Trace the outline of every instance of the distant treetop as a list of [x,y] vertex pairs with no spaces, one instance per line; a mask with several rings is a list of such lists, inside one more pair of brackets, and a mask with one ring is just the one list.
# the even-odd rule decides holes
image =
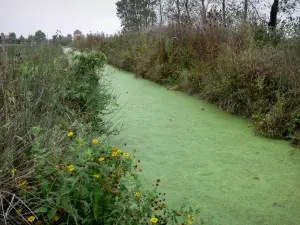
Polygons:
[[77,30],[74,31],[74,35],[78,34],[77,35],[79,34],[80,35],[83,33],[81,31],[77,29]]

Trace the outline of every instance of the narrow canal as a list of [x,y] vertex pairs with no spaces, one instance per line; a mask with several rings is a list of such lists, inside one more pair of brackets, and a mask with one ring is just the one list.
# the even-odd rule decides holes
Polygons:
[[201,208],[201,216],[205,223],[211,225],[300,225],[300,150],[292,154],[293,149],[287,142],[255,136],[245,119],[223,112],[215,106],[194,98],[183,93],[170,91],[163,87],[148,81],[134,78],[133,74],[107,66],[105,71],[111,77],[113,90],[119,96],[118,100],[120,107],[115,116],[123,125],[120,134],[112,138],[119,143],[123,149],[130,151],[136,147],[138,157],[141,161],[143,170],[141,178],[146,187],[151,187],[157,178],[162,179],[161,190],[167,192],[169,203],[176,208],[186,197],[192,206]]

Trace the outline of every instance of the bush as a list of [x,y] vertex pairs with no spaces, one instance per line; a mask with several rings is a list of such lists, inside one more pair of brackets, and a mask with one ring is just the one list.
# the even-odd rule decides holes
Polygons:
[[[35,168],[35,177],[27,179],[25,184],[20,187],[19,194],[25,202],[29,202],[33,209],[41,224],[122,224],[126,225],[143,224],[151,224],[151,218],[157,218],[160,224],[172,224],[181,222],[187,224],[188,220],[193,221],[193,210],[183,207],[177,211],[170,210],[167,206],[165,194],[160,194],[157,187],[152,191],[146,191],[139,185],[137,172],[141,170],[139,162],[134,156],[115,147],[107,146],[98,139],[85,136],[83,131],[79,130],[75,132],[70,131],[63,139],[68,148],[63,151],[59,151],[48,153],[46,159],[44,153],[45,149],[40,149],[39,138],[33,147],[33,152],[37,164]],[[156,180],[156,186],[159,186],[160,180]]]
[[66,92],[69,100],[72,104],[72,108],[76,110],[78,114],[80,114],[84,122],[90,124],[92,130],[100,134],[111,132],[110,128],[106,126],[103,117],[111,112],[108,108],[108,106],[116,103],[115,98],[109,88],[109,84],[103,74],[103,68],[107,60],[105,55],[101,52],[93,51],[89,53],[73,53],[71,60],[72,64],[71,68],[72,78],[70,79],[69,86]]

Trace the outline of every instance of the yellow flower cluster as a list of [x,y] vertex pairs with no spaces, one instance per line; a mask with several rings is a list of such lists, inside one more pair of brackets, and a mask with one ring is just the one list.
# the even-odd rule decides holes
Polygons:
[[30,216],[27,220],[28,220],[28,222],[32,223],[35,219],[35,217],[34,216]]
[[149,220],[153,223],[157,223],[158,222],[158,218],[154,218],[156,217],[150,219],[152,220]]
[[68,167],[67,165],[67,169],[72,172],[72,171],[76,170],[75,169],[73,165],[69,165]]
[[100,141],[101,140],[95,139],[94,138],[92,142],[95,144],[98,144]]
[[194,220],[194,216],[193,218],[190,214],[187,214],[188,220],[188,224],[193,224]]

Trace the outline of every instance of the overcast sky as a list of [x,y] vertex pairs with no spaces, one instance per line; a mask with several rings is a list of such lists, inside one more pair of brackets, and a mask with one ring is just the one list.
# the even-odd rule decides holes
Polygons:
[[120,23],[116,15],[116,9],[115,2],[118,0],[0,0],[0,32],[7,34],[10,32],[15,32],[18,38],[21,34],[26,37],[30,34],[34,34],[37,30],[41,29],[50,39],[57,30],[61,30],[64,35],[69,33],[73,34],[74,30],[79,29],[85,34],[91,31],[93,32],[102,31],[108,34],[114,33],[120,29]]

